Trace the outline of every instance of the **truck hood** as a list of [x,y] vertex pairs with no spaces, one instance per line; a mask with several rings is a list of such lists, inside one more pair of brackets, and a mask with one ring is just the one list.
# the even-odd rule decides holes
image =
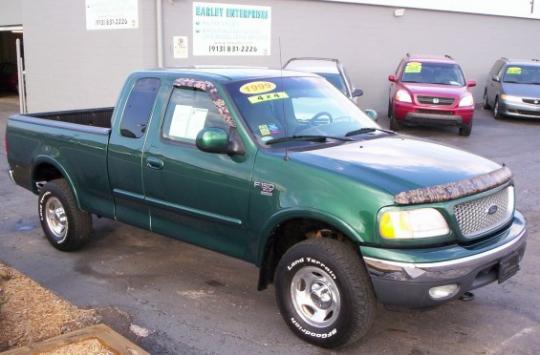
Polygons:
[[527,84],[503,83],[503,92],[509,95],[528,98],[540,98],[540,85]]
[[392,136],[367,140],[316,150],[290,153],[289,156],[292,160],[343,175],[362,183],[394,195],[400,192],[436,185],[450,183],[488,173],[501,168],[499,164],[476,155],[450,147],[404,136]]
[[453,86],[449,85],[428,84],[416,83],[402,83],[403,86],[413,94],[416,95],[435,96],[460,97],[467,91],[466,87]]

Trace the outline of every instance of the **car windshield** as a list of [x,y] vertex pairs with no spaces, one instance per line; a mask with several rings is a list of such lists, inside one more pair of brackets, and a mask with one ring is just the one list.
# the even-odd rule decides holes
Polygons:
[[423,62],[411,61],[406,64],[400,81],[408,83],[419,83],[434,84],[458,86],[465,86],[465,80],[462,72],[460,68],[457,64],[449,63]]
[[511,65],[505,68],[504,73],[503,82],[507,83],[530,84],[535,84],[540,85],[540,65]]
[[347,88],[342,76],[338,73],[315,73],[323,77],[339,90],[343,93],[343,94],[348,95]]
[[[379,128],[376,124],[352,102],[324,79],[315,77],[285,77],[281,78],[269,78],[262,80],[250,80],[231,83],[225,86],[249,128],[260,144],[264,145],[268,142],[285,137],[311,136],[324,137],[344,137],[347,133],[365,128]],[[301,145],[320,144],[321,140],[292,140],[284,141],[284,145]]]

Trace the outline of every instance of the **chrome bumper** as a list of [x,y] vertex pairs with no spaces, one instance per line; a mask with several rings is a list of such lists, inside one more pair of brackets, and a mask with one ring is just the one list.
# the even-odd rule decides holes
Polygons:
[[527,230],[523,228],[519,235],[507,243],[482,253],[458,259],[429,263],[411,263],[397,262],[367,257],[363,258],[366,265],[371,274],[375,274],[380,278],[398,281],[439,281],[455,279],[469,274],[479,268],[489,265],[514,252],[518,252],[523,253],[526,244],[527,234]]

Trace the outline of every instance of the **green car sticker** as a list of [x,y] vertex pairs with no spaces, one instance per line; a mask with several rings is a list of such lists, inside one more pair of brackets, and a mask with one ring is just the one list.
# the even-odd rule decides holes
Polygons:
[[422,63],[418,62],[408,62],[406,66],[404,71],[408,74],[413,73],[421,73],[422,71]]
[[506,71],[506,74],[511,75],[521,75],[522,73],[522,68],[520,67],[508,67]]
[[260,132],[262,136],[267,136],[271,135],[271,133],[267,125],[265,124],[263,125],[259,125],[258,127]]
[[271,93],[253,96],[248,97],[248,99],[251,104],[255,104],[268,101],[283,99],[285,99],[289,97],[287,93],[285,92],[274,92],[276,93]]

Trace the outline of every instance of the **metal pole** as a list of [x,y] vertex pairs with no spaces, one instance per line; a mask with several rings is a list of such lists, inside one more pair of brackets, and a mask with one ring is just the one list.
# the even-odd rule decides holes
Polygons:
[[156,32],[157,54],[157,66],[161,69],[163,66],[163,33],[162,14],[163,10],[162,5],[162,0],[156,0]]
[[25,114],[27,110],[26,109],[25,85],[24,80],[24,71],[23,62],[21,54],[21,42],[18,37],[16,40],[16,50],[17,62],[18,84],[18,89],[20,109],[20,114]]

